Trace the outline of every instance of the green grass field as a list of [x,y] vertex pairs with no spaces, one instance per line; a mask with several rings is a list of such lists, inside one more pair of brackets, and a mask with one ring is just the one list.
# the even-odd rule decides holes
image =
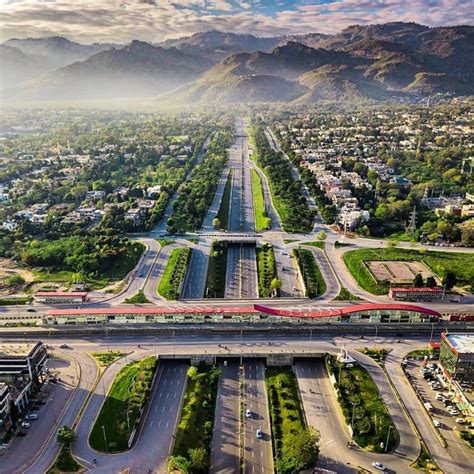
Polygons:
[[[156,365],[156,357],[150,357],[128,364],[117,374],[89,436],[89,442],[92,448],[101,452],[120,452],[128,449],[129,432],[127,421],[127,411],[129,416],[130,432],[132,431],[138,418],[139,412],[143,406],[149,393]],[[104,426],[108,445],[105,444],[102,426]]]
[[273,246],[269,244],[263,244],[262,246],[256,248],[258,281],[259,289],[259,296],[263,298],[272,296],[273,291],[271,287],[271,283],[274,278],[277,278],[276,266]]
[[304,458],[303,452],[307,454],[306,450],[299,450],[295,449],[305,436],[306,427],[298,392],[296,378],[291,367],[267,367],[265,371],[265,379],[269,403],[276,472],[281,473],[299,472],[315,464],[317,460],[318,451],[317,446],[309,460]]
[[310,298],[314,298],[325,293],[328,288],[315,259],[311,251],[306,249],[298,248],[293,251],[302,274],[305,283],[307,296]]
[[206,297],[215,298],[223,298],[225,291],[227,260],[227,246],[225,242],[213,242],[209,262],[206,283]]
[[202,449],[206,451],[205,461],[206,466],[202,466],[199,470],[190,469],[189,472],[208,472],[210,460],[210,452],[214,421],[214,416],[218,382],[220,370],[217,367],[204,364],[199,364],[199,366],[193,366],[188,369],[188,383],[184,398],[183,406],[179,423],[177,428],[173,452],[173,456],[181,456],[190,460],[189,450]]
[[220,224],[221,229],[228,229],[229,213],[229,209],[231,197],[232,183],[232,171],[230,171],[227,180],[222,198],[217,216],[219,220],[221,225]]
[[178,248],[171,251],[168,261],[158,286],[158,293],[168,300],[174,300],[178,299],[181,282],[183,281],[189,261],[191,253],[191,249],[187,248]]
[[333,372],[336,380],[339,393],[338,400],[347,424],[350,425],[352,421],[352,414],[354,409],[354,439],[358,445],[370,451],[377,452],[385,452],[385,445],[390,427],[390,434],[388,446],[389,451],[395,448],[398,442],[398,433],[373,381],[366,369],[359,365],[355,365],[351,368],[341,367],[334,356],[326,356],[326,363],[329,371]]
[[381,249],[361,249],[349,251],[344,254],[344,261],[347,267],[360,286],[367,291],[378,295],[387,294],[389,290],[389,282],[376,282],[364,263],[366,261],[409,260],[421,261],[427,265],[441,279],[448,270],[456,274],[458,282],[458,286],[472,286],[474,283],[474,254],[447,252],[425,251],[421,252],[417,250],[396,248],[392,249],[386,248]]
[[253,201],[255,218],[255,227],[257,232],[259,232],[271,228],[272,220],[267,214],[265,204],[264,196],[261,179],[257,172],[253,168],[251,172]]
[[345,287],[341,287],[339,294],[334,299],[334,301],[354,301],[361,300],[360,298],[354,295],[350,292]]

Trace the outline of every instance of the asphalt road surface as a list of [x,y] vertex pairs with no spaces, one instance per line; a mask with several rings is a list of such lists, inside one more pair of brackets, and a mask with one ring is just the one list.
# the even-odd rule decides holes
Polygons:
[[218,388],[211,454],[211,467],[210,471],[213,473],[230,474],[238,473],[240,469],[240,392],[239,383],[240,377],[238,361],[235,360],[231,361],[227,361],[227,367],[222,363],[218,364],[221,371]]
[[304,297],[304,294],[300,279],[297,272],[296,265],[297,265],[291,255],[291,251],[283,247],[277,242],[275,242],[274,249],[275,260],[279,279],[281,280],[280,297]]
[[180,299],[201,299],[204,295],[206,284],[207,271],[210,253],[210,242],[205,241],[200,244],[198,248],[193,248],[180,295]]
[[[244,474],[263,473],[274,473],[273,461],[272,440],[269,412],[268,401],[265,384],[265,364],[263,360],[251,359],[244,360],[244,413],[248,408],[251,412],[251,418],[244,417]],[[262,430],[262,438],[258,439],[256,435],[257,429]]]

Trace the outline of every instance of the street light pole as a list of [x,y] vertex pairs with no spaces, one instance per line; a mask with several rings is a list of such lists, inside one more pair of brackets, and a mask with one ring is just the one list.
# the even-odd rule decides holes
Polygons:
[[389,440],[391,430],[392,426],[390,425],[389,424],[389,428],[386,441],[385,448],[385,452],[387,452]]
[[105,445],[106,452],[108,452],[107,438],[106,437],[105,427],[106,426],[102,425],[103,436]]

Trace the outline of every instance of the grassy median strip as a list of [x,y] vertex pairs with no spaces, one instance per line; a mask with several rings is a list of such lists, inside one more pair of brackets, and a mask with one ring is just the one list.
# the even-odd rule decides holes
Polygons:
[[326,283],[322,275],[312,252],[306,249],[299,248],[294,250],[294,254],[295,256],[305,283],[307,295],[310,299],[316,297],[325,293],[327,289]]
[[255,217],[255,223],[256,231],[258,232],[269,229],[272,223],[272,219],[267,215],[261,179],[259,175],[256,170],[252,169],[251,172],[253,201]]
[[378,295],[387,294],[390,286],[388,281],[383,281],[377,282],[372,275],[364,262],[371,261],[386,261],[390,260],[405,261],[420,261],[424,263],[436,274],[441,278],[445,277],[446,272],[453,272],[456,276],[457,280],[460,285],[470,285],[474,279],[474,254],[447,252],[423,251],[409,249],[387,248],[381,249],[362,249],[350,251],[344,254],[344,261],[347,267],[360,286],[365,290]]
[[277,279],[277,275],[275,259],[273,246],[265,242],[261,247],[256,247],[257,265],[258,276],[259,296],[263,298],[274,296],[276,288],[272,287],[272,282]]
[[150,302],[145,295],[142,289],[140,289],[136,294],[129,298],[125,299],[125,303],[128,304],[143,304],[150,303]]
[[128,440],[138,420],[139,412],[144,405],[151,388],[151,384],[156,367],[156,357],[150,357],[128,364],[117,374],[94,425],[89,437],[89,442],[92,448],[102,452],[120,452],[128,449]]
[[229,172],[224,190],[219,209],[217,216],[218,221],[219,220],[221,229],[228,229],[229,213],[229,209],[231,196],[232,184],[232,171]]
[[180,287],[185,275],[191,253],[191,249],[187,248],[178,248],[172,250],[158,287],[158,293],[168,300],[178,300]]
[[292,473],[313,467],[317,462],[319,454],[318,444],[319,434],[313,429],[306,427],[297,388],[296,379],[291,367],[267,367],[265,373],[267,391],[269,402],[276,473]]
[[335,387],[338,392],[338,400],[347,424],[353,427],[353,439],[361,447],[373,452],[381,452],[390,451],[396,447],[398,440],[398,433],[385,406],[373,380],[365,368],[357,364],[351,367],[347,367],[337,361],[335,356],[326,355],[326,369],[335,376],[336,382]]
[[70,446],[62,446],[54,464],[51,467],[45,474],[58,474],[62,473],[83,472],[87,470],[77,463],[75,459],[71,456]]
[[341,287],[341,289],[339,293],[334,300],[337,301],[355,301],[360,300],[362,299],[354,295],[350,292],[345,287]]
[[190,367],[188,371],[188,381],[180,421],[178,425],[173,452],[169,462],[169,468],[179,469],[183,472],[198,473],[209,471],[210,463],[210,454],[219,376],[220,372],[218,368],[201,362],[199,365]]
[[227,242],[215,241],[212,245],[208,268],[206,287],[206,297],[213,298],[223,298],[225,293],[226,274],[227,264]]
[[96,352],[91,354],[98,362],[101,367],[107,367],[117,360],[118,359],[126,355],[127,354],[122,352],[116,351],[117,352],[111,351],[109,352],[104,352],[100,353]]

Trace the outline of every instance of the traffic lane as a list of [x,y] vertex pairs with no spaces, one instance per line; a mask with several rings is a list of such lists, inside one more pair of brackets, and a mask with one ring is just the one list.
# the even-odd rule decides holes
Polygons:
[[193,248],[184,281],[180,297],[182,299],[199,299],[203,298],[206,284],[207,269],[209,260],[209,243],[204,242],[197,248]]
[[326,283],[326,292],[319,297],[329,301],[335,298],[339,294],[341,287],[339,282],[324,252],[320,249],[313,247],[306,246],[305,248],[312,252],[317,264],[324,279]]
[[274,246],[274,252],[278,275],[281,282],[280,295],[282,297],[300,297],[304,296],[300,282],[297,273],[294,262],[286,250],[278,246]]
[[266,177],[262,171],[255,165],[250,165],[255,169],[259,176],[262,184],[263,194],[264,194],[265,206],[268,216],[272,219],[272,224],[271,229],[275,231],[282,231],[282,227],[280,218],[274,206],[269,188],[268,181]]
[[210,231],[214,230],[214,226],[212,224],[213,218],[217,217],[223,196],[229,173],[229,167],[226,167],[223,171],[220,178],[214,197],[213,201],[203,222],[202,230],[206,231]]
[[[251,473],[258,472],[263,473],[274,473],[273,460],[272,441],[268,402],[265,385],[265,365],[263,360],[251,359],[244,362],[244,410],[250,409],[251,413],[251,418],[244,417],[244,473]],[[258,429],[262,430],[262,438],[258,439],[256,435]]]
[[240,422],[240,390],[239,386],[240,376],[239,362],[229,360],[226,367],[223,363],[218,364],[221,371],[219,381],[216,405],[214,429],[212,441],[211,458],[211,467],[210,471],[214,473],[225,473],[232,474],[240,471],[240,429],[238,429]]
[[46,447],[49,437],[53,437],[65,414],[69,403],[74,399],[75,392],[79,379],[78,367],[73,360],[66,358],[57,351],[57,356],[47,361],[51,372],[61,379],[56,383],[45,382],[35,398],[46,402],[45,406],[40,404],[36,410],[30,409],[25,413],[34,413],[38,414],[38,419],[30,421],[24,419],[24,414],[19,421],[29,423],[30,428],[20,428],[27,436],[13,437],[7,451],[1,456],[0,473],[11,473],[18,470],[23,472],[31,463],[35,464],[42,450]]
[[461,414],[456,416],[452,416],[442,402],[436,399],[436,393],[440,391],[447,395],[448,391],[442,390],[432,390],[427,381],[424,380],[421,374],[422,361],[408,361],[409,363],[407,367],[412,378],[412,384],[417,387],[421,397],[426,402],[431,403],[434,409],[432,418],[437,420],[442,424],[439,428],[441,434],[448,444],[448,450],[452,458],[456,460],[464,469],[468,469],[472,464],[472,455],[471,448],[458,436],[457,431],[463,429],[463,426],[456,423],[456,418],[464,418]]
[[[59,415],[59,425],[73,426],[79,412],[85,402],[98,373],[98,367],[94,360],[88,354],[78,351],[73,354],[76,365],[80,377],[79,382],[72,397],[68,403],[62,415]],[[23,467],[22,473],[35,474],[39,472],[46,472],[53,463],[56,458],[60,448],[55,435],[54,429],[45,441],[44,448],[41,453],[28,468]]]
[[242,290],[241,294],[241,298],[245,298],[254,299],[258,298],[257,268],[256,261],[256,252],[255,245],[242,245],[241,258],[241,266],[242,270],[241,275],[241,286]]
[[225,298],[230,299],[240,299],[240,287],[241,283],[240,276],[240,246],[236,244],[229,244],[227,248],[227,260],[226,275]]

